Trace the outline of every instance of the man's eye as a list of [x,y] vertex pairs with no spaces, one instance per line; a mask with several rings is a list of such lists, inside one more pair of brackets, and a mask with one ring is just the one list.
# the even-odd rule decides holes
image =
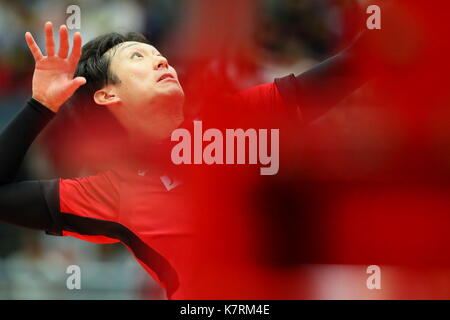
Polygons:
[[131,57],[131,58],[138,57],[143,57],[143,55],[142,54],[138,52],[134,52]]

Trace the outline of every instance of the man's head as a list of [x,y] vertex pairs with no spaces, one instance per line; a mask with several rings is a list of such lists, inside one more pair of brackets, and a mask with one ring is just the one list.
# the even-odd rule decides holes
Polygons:
[[123,35],[116,33],[111,33],[96,38],[84,45],[75,76],[83,76],[87,79],[86,89],[97,105],[105,106],[122,125],[133,134],[139,134],[158,141],[167,137],[183,120],[183,112],[184,94],[175,71],[157,49],[150,45],[143,35],[135,33],[130,33]]

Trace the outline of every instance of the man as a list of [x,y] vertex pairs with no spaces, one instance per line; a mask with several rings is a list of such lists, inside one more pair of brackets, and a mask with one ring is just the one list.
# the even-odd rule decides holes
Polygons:
[[[0,134],[0,219],[5,222],[39,230],[55,235],[70,235],[89,241],[104,243],[121,242],[131,250],[141,264],[166,289],[169,298],[192,298],[188,293],[190,271],[185,262],[189,260],[191,221],[183,210],[184,199],[176,184],[156,167],[148,172],[132,166],[119,169],[115,168],[86,178],[13,182],[19,166],[28,148],[35,138],[79,87],[84,86],[97,105],[107,109],[126,131],[132,143],[146,142],[157,143],[167,138],[183,121],[184,93],[174,69],[156,48],[147,43],[143,36],[136,34],[121,35],[114,33],[101,36],[89,42],[81,49],[81,37],[78,32],[74,36],[72,52],[69,56],[68,29],[64,26],[60,27],[60,47],[56,55],[51,22],[45,24],[46,44],[46,56],[44,56],[29,32],[24,36],[36,62],[32,86],[32,98],[23,109]],[[353,62],[352,51],[348,49],[300,76],[291,75],[241,92],[238,97],[252,110],[269,110],[297,114],[301,112],[303,119],[311,121],[359,86],[366,79],[361,76],[349,76],[346,72]],[[308,108],[313,103],[321,108]]]

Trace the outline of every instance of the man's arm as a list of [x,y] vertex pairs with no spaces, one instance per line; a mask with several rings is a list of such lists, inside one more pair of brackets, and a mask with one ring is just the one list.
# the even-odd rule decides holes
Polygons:
[[60,227],[54,214],[58,211],[58,179],[52,180],[13,182],[15,178],[20,165],[30,145],[41,131],[54,116],[61,106],[73,93],[79,86],[85,83],[85,79],[80,77],[73,79],[73,75],[81,52],[81,36],[77,33],[74,37],[74,46],[71,54],[68,58],[68,32],[66,26],[61,26],[60,31],[61,43],[58,54],[55,54],[51,22],[45,25],[47,56],[43,56],[30,33],[26,33],[25,37],[36,63],[33,79],[33,97],[0,134],[0,220],[12,224],[56,233]]
[[307,122],[313,121],[327,112],[328,110],[357,89],[370,79],[370,75],[358,69],[358,56],[361,44],[368,35],[363,33],[351,46],[334,56],[320,63],[306,72],[295,76],[293,74],[274,80],[281,95],[290,108],[295,108],[299,107],[303,118]]
[[54,113],[32,98],[7,127],[0,133],[0,220],[6,222],[21,226],[42,230],[50,230],[52,223],[48,204],[45,195],[44,190],[53,190],[57,184],[57,180],[41,181],[30,181],[13,183],[18,170],[28,148],[39,133],[53,117]]

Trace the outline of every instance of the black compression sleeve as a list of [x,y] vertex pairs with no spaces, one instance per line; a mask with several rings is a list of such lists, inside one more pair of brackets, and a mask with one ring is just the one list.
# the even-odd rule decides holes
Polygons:
[[32,98],[21,111],[17,115],[5,128],[0,134],[0,221],[21,226],[42,230],[46,230],[50,233],[59,234],[59,223],[56,222],[54,213],[58,210],[58,180],[34,181],[29,181],[13,183],[20,165],[30,145],[41,131],[54,116],[53,112]]
[[313,121],[324,114],[331,108],[366,82],[370,77],[370,75],[357,69],[357,58],[359,50],[359,39],[354,44],[345,50],[321,63],[309,70],[297,76],[291,75],[281,78],[274,79],[279,91],[289,108],[299,108],[306,122]]
[[0,134],[0,185],[12,182],[15,178],[20,165],[28,149],[34,140],[41,131],[54,116],[56,114],[34,99],[30,99],[26,105],[10,123],[6,127]]
[[24,227],[41,230],[50,230],[52,225],[52,221],[46,201],[43,195],[42,188],[40,181],[27,181],[5,185],[0,187],[0,220],[12,224]]

